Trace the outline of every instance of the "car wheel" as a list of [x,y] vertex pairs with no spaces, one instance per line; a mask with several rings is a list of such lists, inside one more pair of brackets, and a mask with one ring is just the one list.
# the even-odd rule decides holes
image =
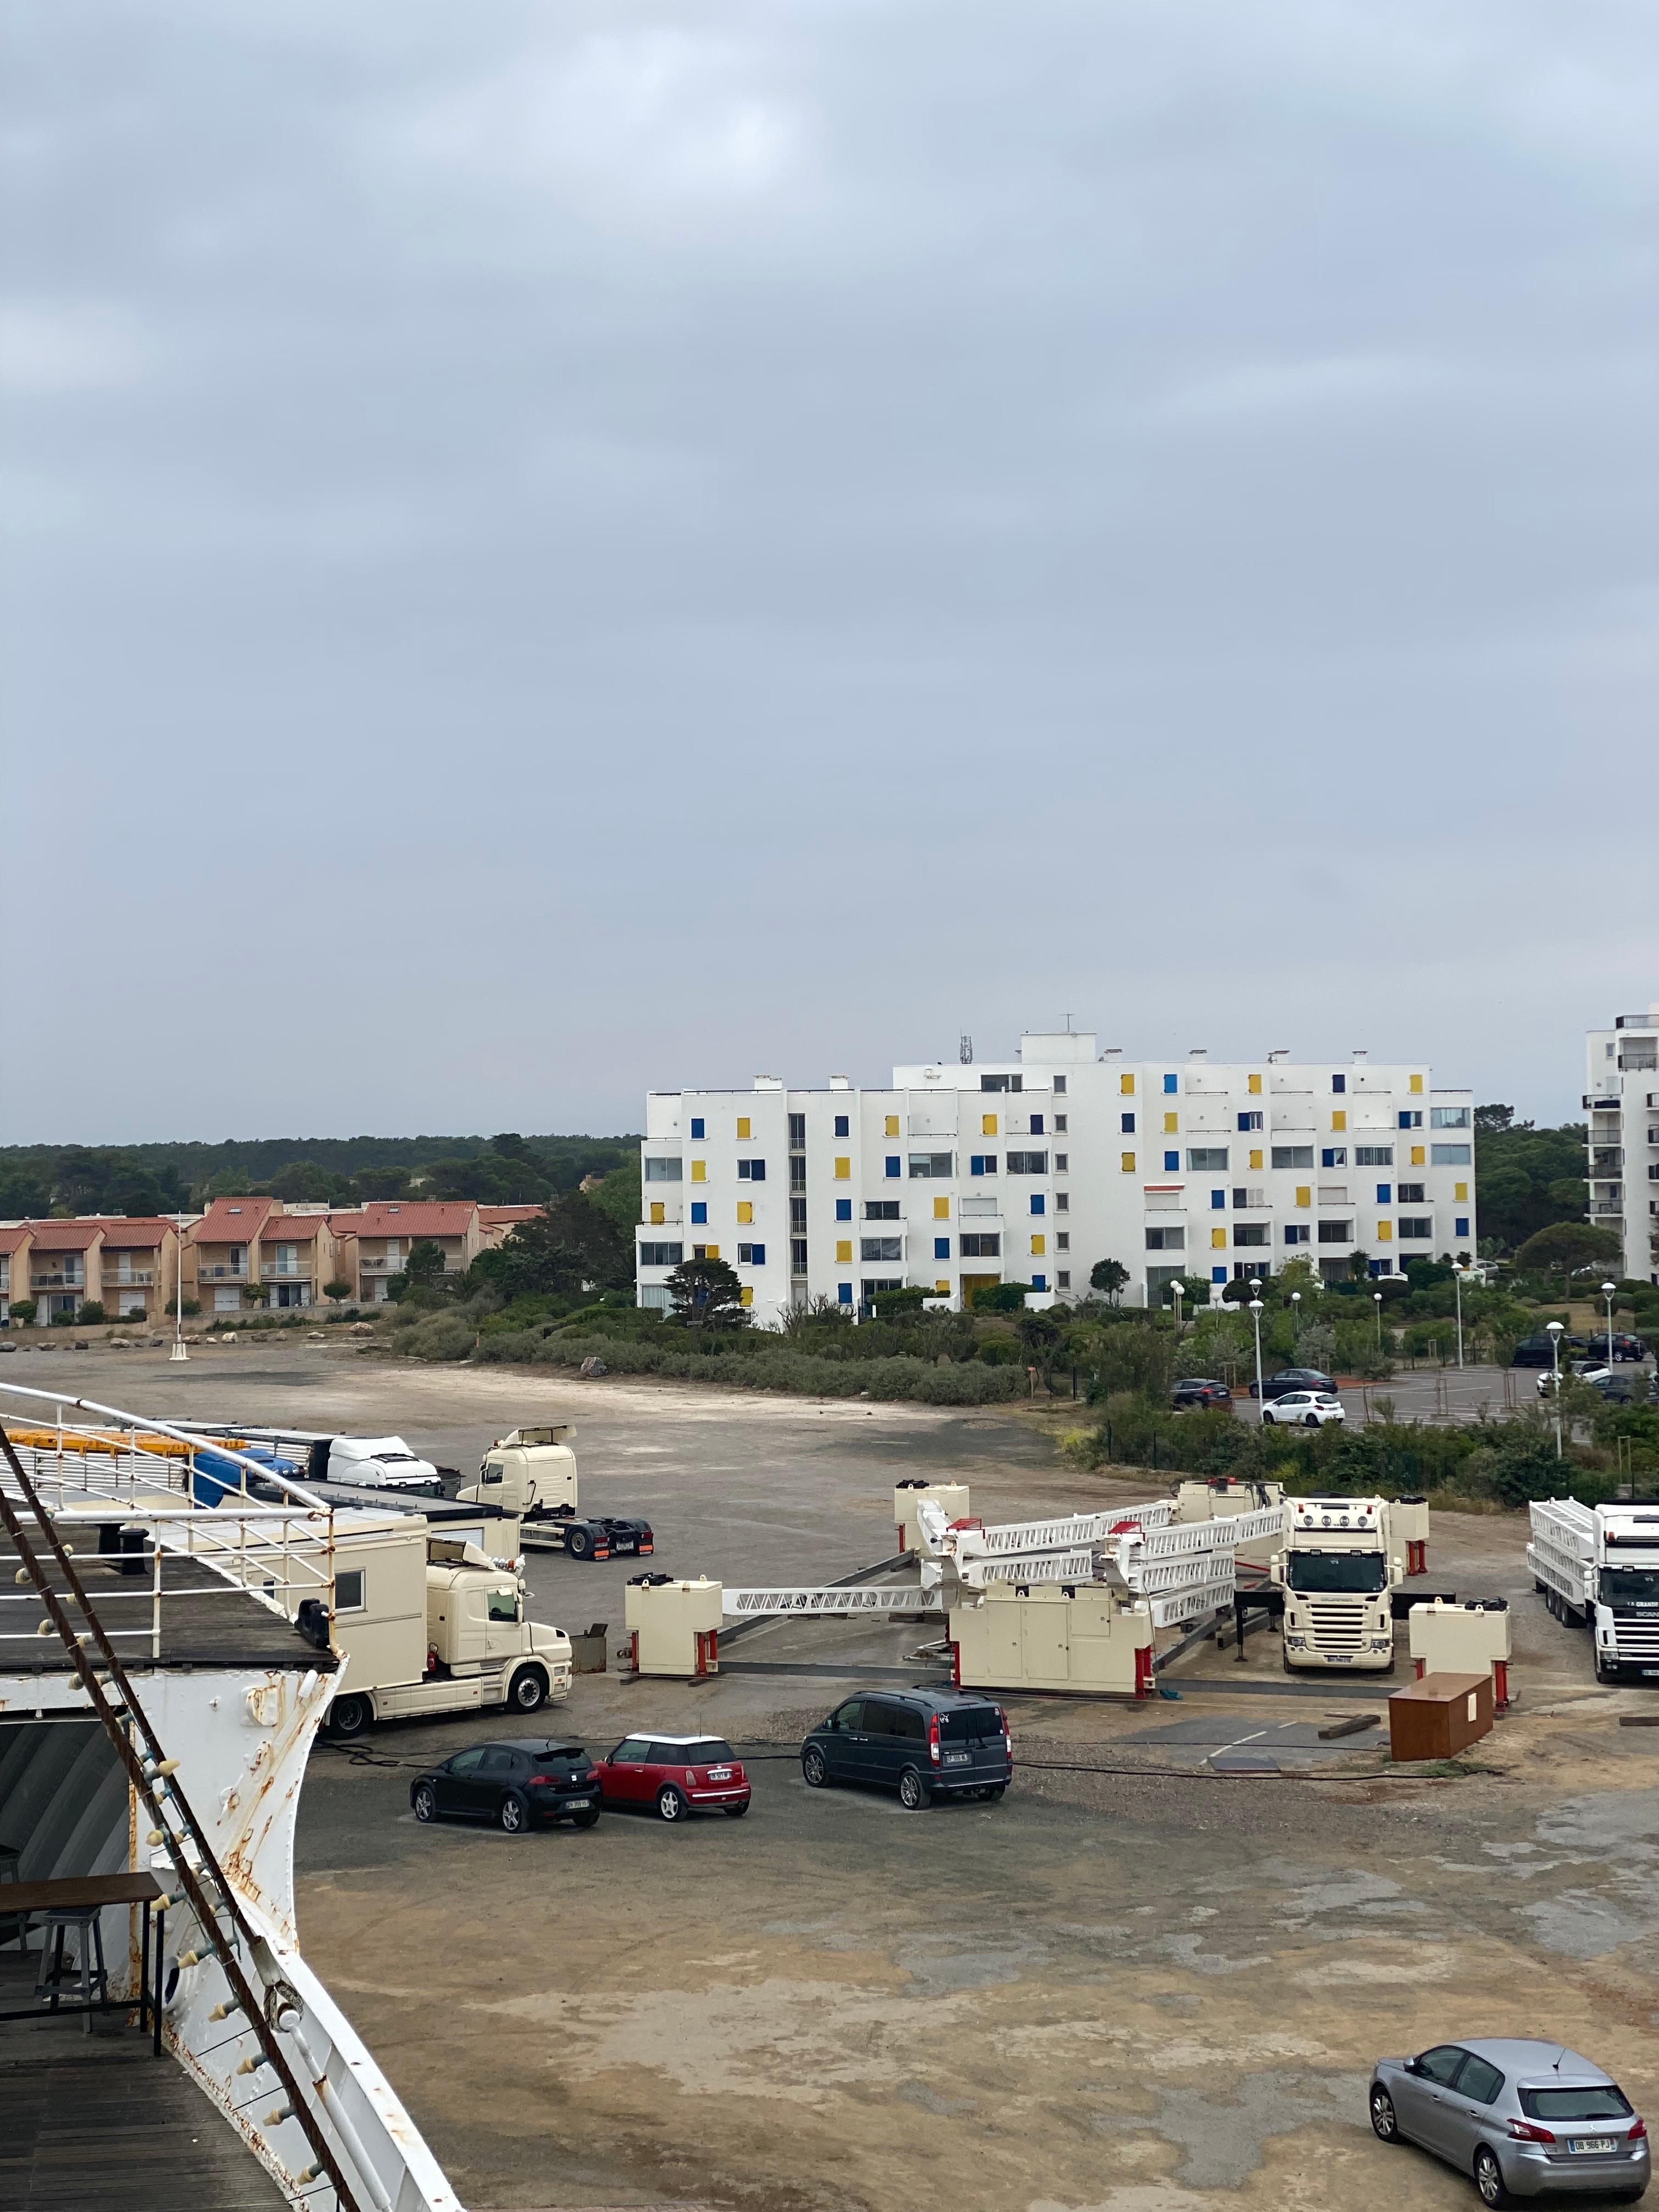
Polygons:
[[422,1783],[417,1786],[413,1795],[412,1806],[416,1819],[422,1823],[430,1823],[437,1819],[438,1810],[434,1791],[429,1784]]
[[1398,2144],[1401,2140],[1397,2115],[1391,2098],[1387,2091],[1379,2087],[1372,2088],[1370,2099],[1370,2118],[1374,2132],[1382,2142]]
[[1261,1416],[1261,1422],[1263,1425],[1276,1425],[1276,1417],[1264,1407]]
[[656,1800],[656,1809],[660,1819],[666,1822],[672,1823],[682,1820],[688,1810],[687,1802],[679,1790],[672,1785],[666,1785],[659,1792]]
[[900,1804],[907,1810],[921,1809],[927,1802],[929,1795],[917,1770],[907,1767],[900,1779],[898,1791]]
[[527,1808],[526,1802],[517,1792],[508,1792],[504,1796],[498,1810],[497,1820],[501,1829],[510,1835],[522,1832],[527,1824]]
[[571,1816],[573,1826],[581,1829],[587,1829],[592,1827],[600,1817],[598,1808],[584,1813],[577,1814]]
[[821,1752],[815,1747],[809,1747],[802,1754],[802,1771],[803,1778],[807,1785],[816,1789],[828,1786],[829,1779],[827,1766]]
[[591,1534],[586,1528],[574,1528],[568,1533],[566,1548],[570,1555],[579,1558],[586,1558],[592,1553],[592,1544]]
[[547,1689],[545,1679],[538,1668],[524,1667],[513,1676],[509,1689],[509,1702],[516,1711],[527,1713],[536,1711],[546,1701]]
[[362,1735],[368,1729],[372,1719],[372,1708],[368,1698],[361,1695],[349,1695],[335,1699],[330,1711],[329,1723],[330,1732],[337,1738],[349,1741]]
[[724,1808],[727,1818],[739,1819],[744,1816],[750,1808],[750,1801],[746,1800],[741,1802],[729,1805]]
[[1474,2183],[1483,2204],[1495,2209],[1511,2205],[1512,2200],[1504,2181],[1501,2167],[1494,2153],[1484,2146],[1476,2152],[1474,2165]]
[[1305,1417],[1304,1425],[1316,1428],[1321,1425],[1320,1416],[1311,1413]]
[[987,1788],[983,1794],[987,1802],[993,1803],[1000,1802],[1005,1794],[1006,1784],[999,1784]]

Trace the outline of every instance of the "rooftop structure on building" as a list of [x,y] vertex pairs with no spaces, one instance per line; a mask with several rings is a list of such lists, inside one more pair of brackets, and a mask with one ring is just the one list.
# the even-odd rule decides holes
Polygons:
[[1036,1297],[1084,1297],[1097,1261],[1115,1259],[1129,1272],[1128,1304],[1158,1304],[1177,1277],[1219,1285],[1306,1259],[1325,1278],[1399,1273],[1409,1258],[1473,1253],[1475,1237],[1473,1091],[1437,1088],[1425,1060],[1382,1064],[1358,1049],[1346,1060],[1294,1062],[1279,1048],[1251,1061],[1219,1063],[1200,1047],[1164,1059],[1133,1060],[1087,1031],[1027,1032],[1011,1060],[903,1065],[883,1090],[832,1075],[825,1090],[788,1090],[777,1076],[757,1076],[750,1091],[656,1091],[647,1100],[636,1277],[641,1304],[665,1306],[672,1268],[698,1255],[730,1261],[757,1320],[773,1322],[790,1305],[823,1297],[864,1312],[881,1291],[915,1285],[958,1308],[982,1285],[1021,1282]]

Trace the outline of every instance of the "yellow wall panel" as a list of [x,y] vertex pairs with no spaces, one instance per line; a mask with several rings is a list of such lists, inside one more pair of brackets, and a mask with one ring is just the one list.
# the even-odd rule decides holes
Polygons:
[[1468,1187],[1467,1182],[1458,1181],[1454,1187],[1454,1196],[1456,1202],[1464,1203],[1468,1202]]
[[1379,1242],[1392,1242],[1393,1228],[1392,1223],[1388,1221],[1379,1221],[1376,1224],[1376,1237]]
[[1120,1083],[1121,1093],[1124,1095],[1133,1095],[1135,1088],[1135,1079],[1133,1073],[1126,1073],[1121,1075]]
[[1345,1109],[1334,1109],[1332,1114],[1331,1127],[1334,1132],[1346,1131],[1346,1117]]
[[1125,1152],[1121,1156],[1121,1171],[1133,1174],[1136,1168],[1136,1155],[1131,1152]]
[[1311,1204],[1311,1187],[1298,1185],[1296,1188],[1296,1205],[1299,1207],[1309,1207]]
[[1411,1093],[1420,1095],[1424,1089],[1424,1077],[1419,1073],[1413,1073],[1409,1079],[1409,1089]]
[[691,1182],[702,1182],[706,1181],[706,1161],[695,1159],[691,1163]]
[[1249,1160],[1250,1170],[1262,1170],[1264,1155],[1261,1148],[1254,1148],[1249,1151]]
[[887,1138],[896,1138],[900,1133],[899,1116],[896,1115],[890,1115],[885,1117],[884,1127],[884,1133]]
[[1216,1227],[1211,1231],[1211,1243],[1212,1249],[1226,1249],[1226,1232],[1224,1228]]
[[750,1139],[751,1131],[751,1121],[750,1117],[738,1116],[736,1121],[736,1137],[738,1141],[747,1141]]
[[948,1219],[950,1216],[950,1201],[948,1197],[936,1197],[933,1203],[933,1218],[938,1219]]
[[665,1219],[665,1203],[659,1201],[653,1201],[650,1206],[649,1219],[652,1225],[662,1225]]
[[939,1296],[946,1296],[950,1294],[951,1285],[948,1279],[936,1279],[935,1294]]
[[738,1201],[737,1207],[737,1218],[739,1224],[749,1224],[753,1222],[753,1206],[751,1201]]
[[981,1134],[985,1136],[995,1136],[998,1133],[998,1118],[994,1113],[981,1115]]
[[1035,1234],[1030,1238],[1030,1253],[1034,1256],[1043,1256],[1046,1252],[1046,1237],[1041,1234]]
[[837,1180],[849,1180],[851,1173],[850,1157],[836,1157],[834,1163],[834,1177]]
[[753,1290],[751,1285],[743,1285],[740,1290],[740,1304],[746,1308],[751,1305],[753,1301]]
[[1179,1122],[1178,1112],[1170,1111],[1164,1115],[1164,1129],[1165,1133],[1172,1134],[1178,1133]]
[[1411,1147],[1410,1164],[1414,1166],[1423,1166],[1425,1163],[1425,1151],[1424,1146],[1417,1145]]
[[1250,1073],[1248,1078],[1248,1091],[1252,1095],[1259,1095],[1262,1092],[1263,1084],[1261,1073]]
[[836,1256],[837,1264],[847,1264],[851,1262],[853,1249],[851,1240],[838,1240],[836,1246]]

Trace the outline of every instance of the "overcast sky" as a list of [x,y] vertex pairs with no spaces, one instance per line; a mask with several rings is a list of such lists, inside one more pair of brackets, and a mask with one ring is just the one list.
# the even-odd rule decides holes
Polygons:
[[1654,800],[1656,23],[1649,0],[14,0],[4,14],[9,746],[6,1139],[639,1127],[647,1087],[885,1078],[894,1060],[1009,1054],[1019,1030],[1076,1024],[1136,1054],[1428,1056],[1439,1077],[1546,1120],[1577,1111],[1584,1028],[1659,997]]

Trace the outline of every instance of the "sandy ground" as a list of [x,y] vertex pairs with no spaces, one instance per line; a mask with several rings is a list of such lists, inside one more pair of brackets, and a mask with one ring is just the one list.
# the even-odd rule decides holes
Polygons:
[[[887,1797],[805,1790],[793,1749],[801,1730],[871,1668],[899,1668],[926,1630],[842,1623],[770,1627],[728,1648],[731,1672],[700,1686],[580,1677],[556,1723],[604,1749],[629,1725],[724,1729],[751,1762],[757,1799],[749,1819],[672,1829],[639,1815],[522,1838],[412,1822],[407,1788],[423,1759],[516,1728],[503,1717],[380,1729],[362,1751],[319,1750],[301,1807],[297,1894],[307,1952],[362,2030],[471,2208],[701,2203],[768,2212],[945,2203],[1030,2212],[1207,2212],[1207,2208],[1441,2207],[1474,2202],[1468,2179],[1370,2136],[1362,2095],[1372,2057],[1475,2033],[1557,2035],[1615,2069],[1639,2106],[1659,2112],[1659,1729],[1620,1728],[1620,1714],[1659,1711],[1653,1692],[1595,1688],[1583,1639],[1551,1620],[1530,1590],[1519,1519],[1436,1516],[1427,1580],[1471,1595],[1508,1595],[1515,1609],[1516,1710],[1448,1779],[1390,1776],[1371,1736],[1318,1746],[1317,1723],[1382,1707],[1388,1686],[1287,1684],[1270,1638],[1252,1639],[1246,1664],[1202,1645],[1167,1678],[1179,1696],[1140,1707],[1029,1698],[1012,1701],[1018,1778],[1005,1802],[904,1813]],[[890,1550],[890,1486],[905,1472],[963,1471],[988,1516],[1133,1495],[1135,1486],[1063,1468],[1031,1425],[1006,1417],[720,1397],[681,1387],[396,1368],[331,1349],[261,1347],[201,1355],[182,1376],[155,1354],[17,1355],[0,1380],[52,1379],[143,1410],[391,1430],[454,1462],[518,1419],[574,1418],[587,1503],[650,1513],[665,1540],[656,1564],[754,1580],[828,1577]],[[543,1560],[531,1570],[540,1617],[618,1625],[628,1564]],[[1270,1731],[1279,1772],[1228,1778],[1205,1764],[1218,1744]]]

